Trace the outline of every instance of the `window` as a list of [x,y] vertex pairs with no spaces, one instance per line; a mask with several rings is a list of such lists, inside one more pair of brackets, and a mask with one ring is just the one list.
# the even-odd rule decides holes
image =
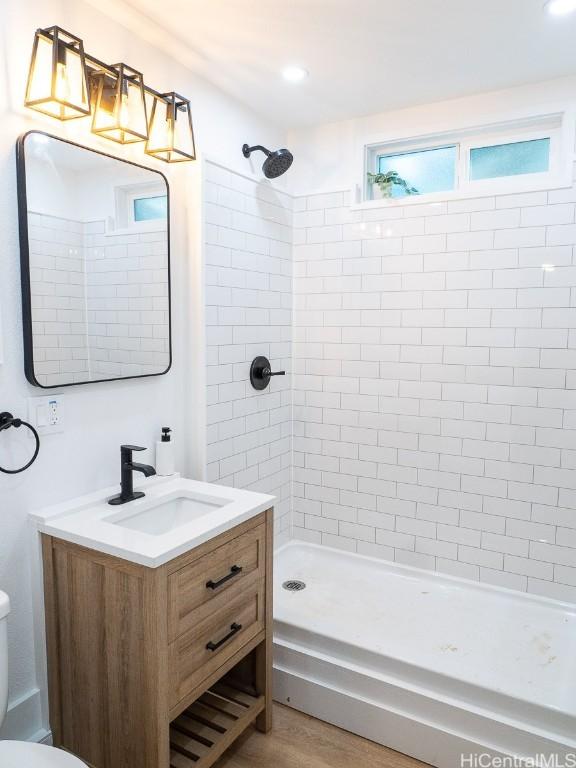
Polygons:
[[[412,141],[397,141],[365,146],[365,200],[428,195],[442,196],[447,194],[468,196],[510,192],[561,184],[560,177],[570,166],[568,137],[574,126],[573,115],[558,114],[544,117],[459,132],[419,138]],[[560,159],[563,152],[566,159],[563,164]],[[373,177],[380,173],[384,178]]]
[[471,148],[470,153],[470,179],[475,180],[533,173],[540,173],[549,171],[550,149],[550,137],[540,139],[481,147]]
[[125,230],[154,231],[166,229],[168,222],[168,201],[167,188],[164,182],[155,183],[146,182],[119,186],[115,187],[115,209],[116,213],[114,225],[114,230]]
[[134,215],[134,221],[136,222],[165,219],[167,215],[167,195],[146,197],[137,197],[133,199]]
[[[431,148],[423,150],[378,156],[378,173],[384,173],[395,171],[421,194],[450,190],[454,189],[455,184],[457,149],[456,145]],[[392,185],[392,197],[404,197],[406,193],[399,185]]]

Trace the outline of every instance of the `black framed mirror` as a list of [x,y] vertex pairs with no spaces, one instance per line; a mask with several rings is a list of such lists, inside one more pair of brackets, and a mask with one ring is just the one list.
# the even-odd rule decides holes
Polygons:
[[43,388],[62,387],[105,381],[163,375],[171,368],[170,207],[168,182],[162,173],[39,131],[30,131],[17,140],[17,166],[25,372],[29,383]]

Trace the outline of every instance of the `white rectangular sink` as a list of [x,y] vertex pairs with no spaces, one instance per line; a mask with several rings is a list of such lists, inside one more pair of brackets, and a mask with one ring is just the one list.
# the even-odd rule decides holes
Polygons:
[[154,477],[134,483],[136,488],[145,492],[145,496],[118,507],[109,505],[108,501],[117,494],[119,488],[113,487],[32,513],[31,516],[40,532],[150,567],[157,567],[272,507],[275,500],[273,496],[171,476],[167,478]]
[[162,535],[181,527],[208,514],[230,502],[224,499],[216,499],[212,497],[198,495],[196,496],[178,496],[174,498],[141,510],[134,509],[130,503],[126,504],[127,509],[110,516],[107,520],[112,523],[119,526],[155,536]]

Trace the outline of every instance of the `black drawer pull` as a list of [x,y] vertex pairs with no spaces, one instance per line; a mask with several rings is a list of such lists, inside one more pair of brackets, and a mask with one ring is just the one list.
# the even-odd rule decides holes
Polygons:
[[242,629],[242,625],[235,622],[231,624],[230,631],[227,635],[220,640],[216,642],[211,641],[206,644],[206,649],[211,651],[215,651],[219,648],[229,640]]
[[228,581],[233,578],[237,575],[242,572],[242,567],[234,564],[231,568],[229,573],[221,579],[215,582],[216,581],[211,580],[206,583],[206,588],[214,590],[218,588]]

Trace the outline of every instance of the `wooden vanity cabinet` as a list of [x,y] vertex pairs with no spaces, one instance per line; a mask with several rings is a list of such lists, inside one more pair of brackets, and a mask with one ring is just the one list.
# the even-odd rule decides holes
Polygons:
[[271,729],[272,613],[272,539],[273,513],[271,509],[159,567],[146,567],[42,534],[51,729],[55,746],[69,750],[94,768],[208,768],[246,727],[254,722],[261,732]]

